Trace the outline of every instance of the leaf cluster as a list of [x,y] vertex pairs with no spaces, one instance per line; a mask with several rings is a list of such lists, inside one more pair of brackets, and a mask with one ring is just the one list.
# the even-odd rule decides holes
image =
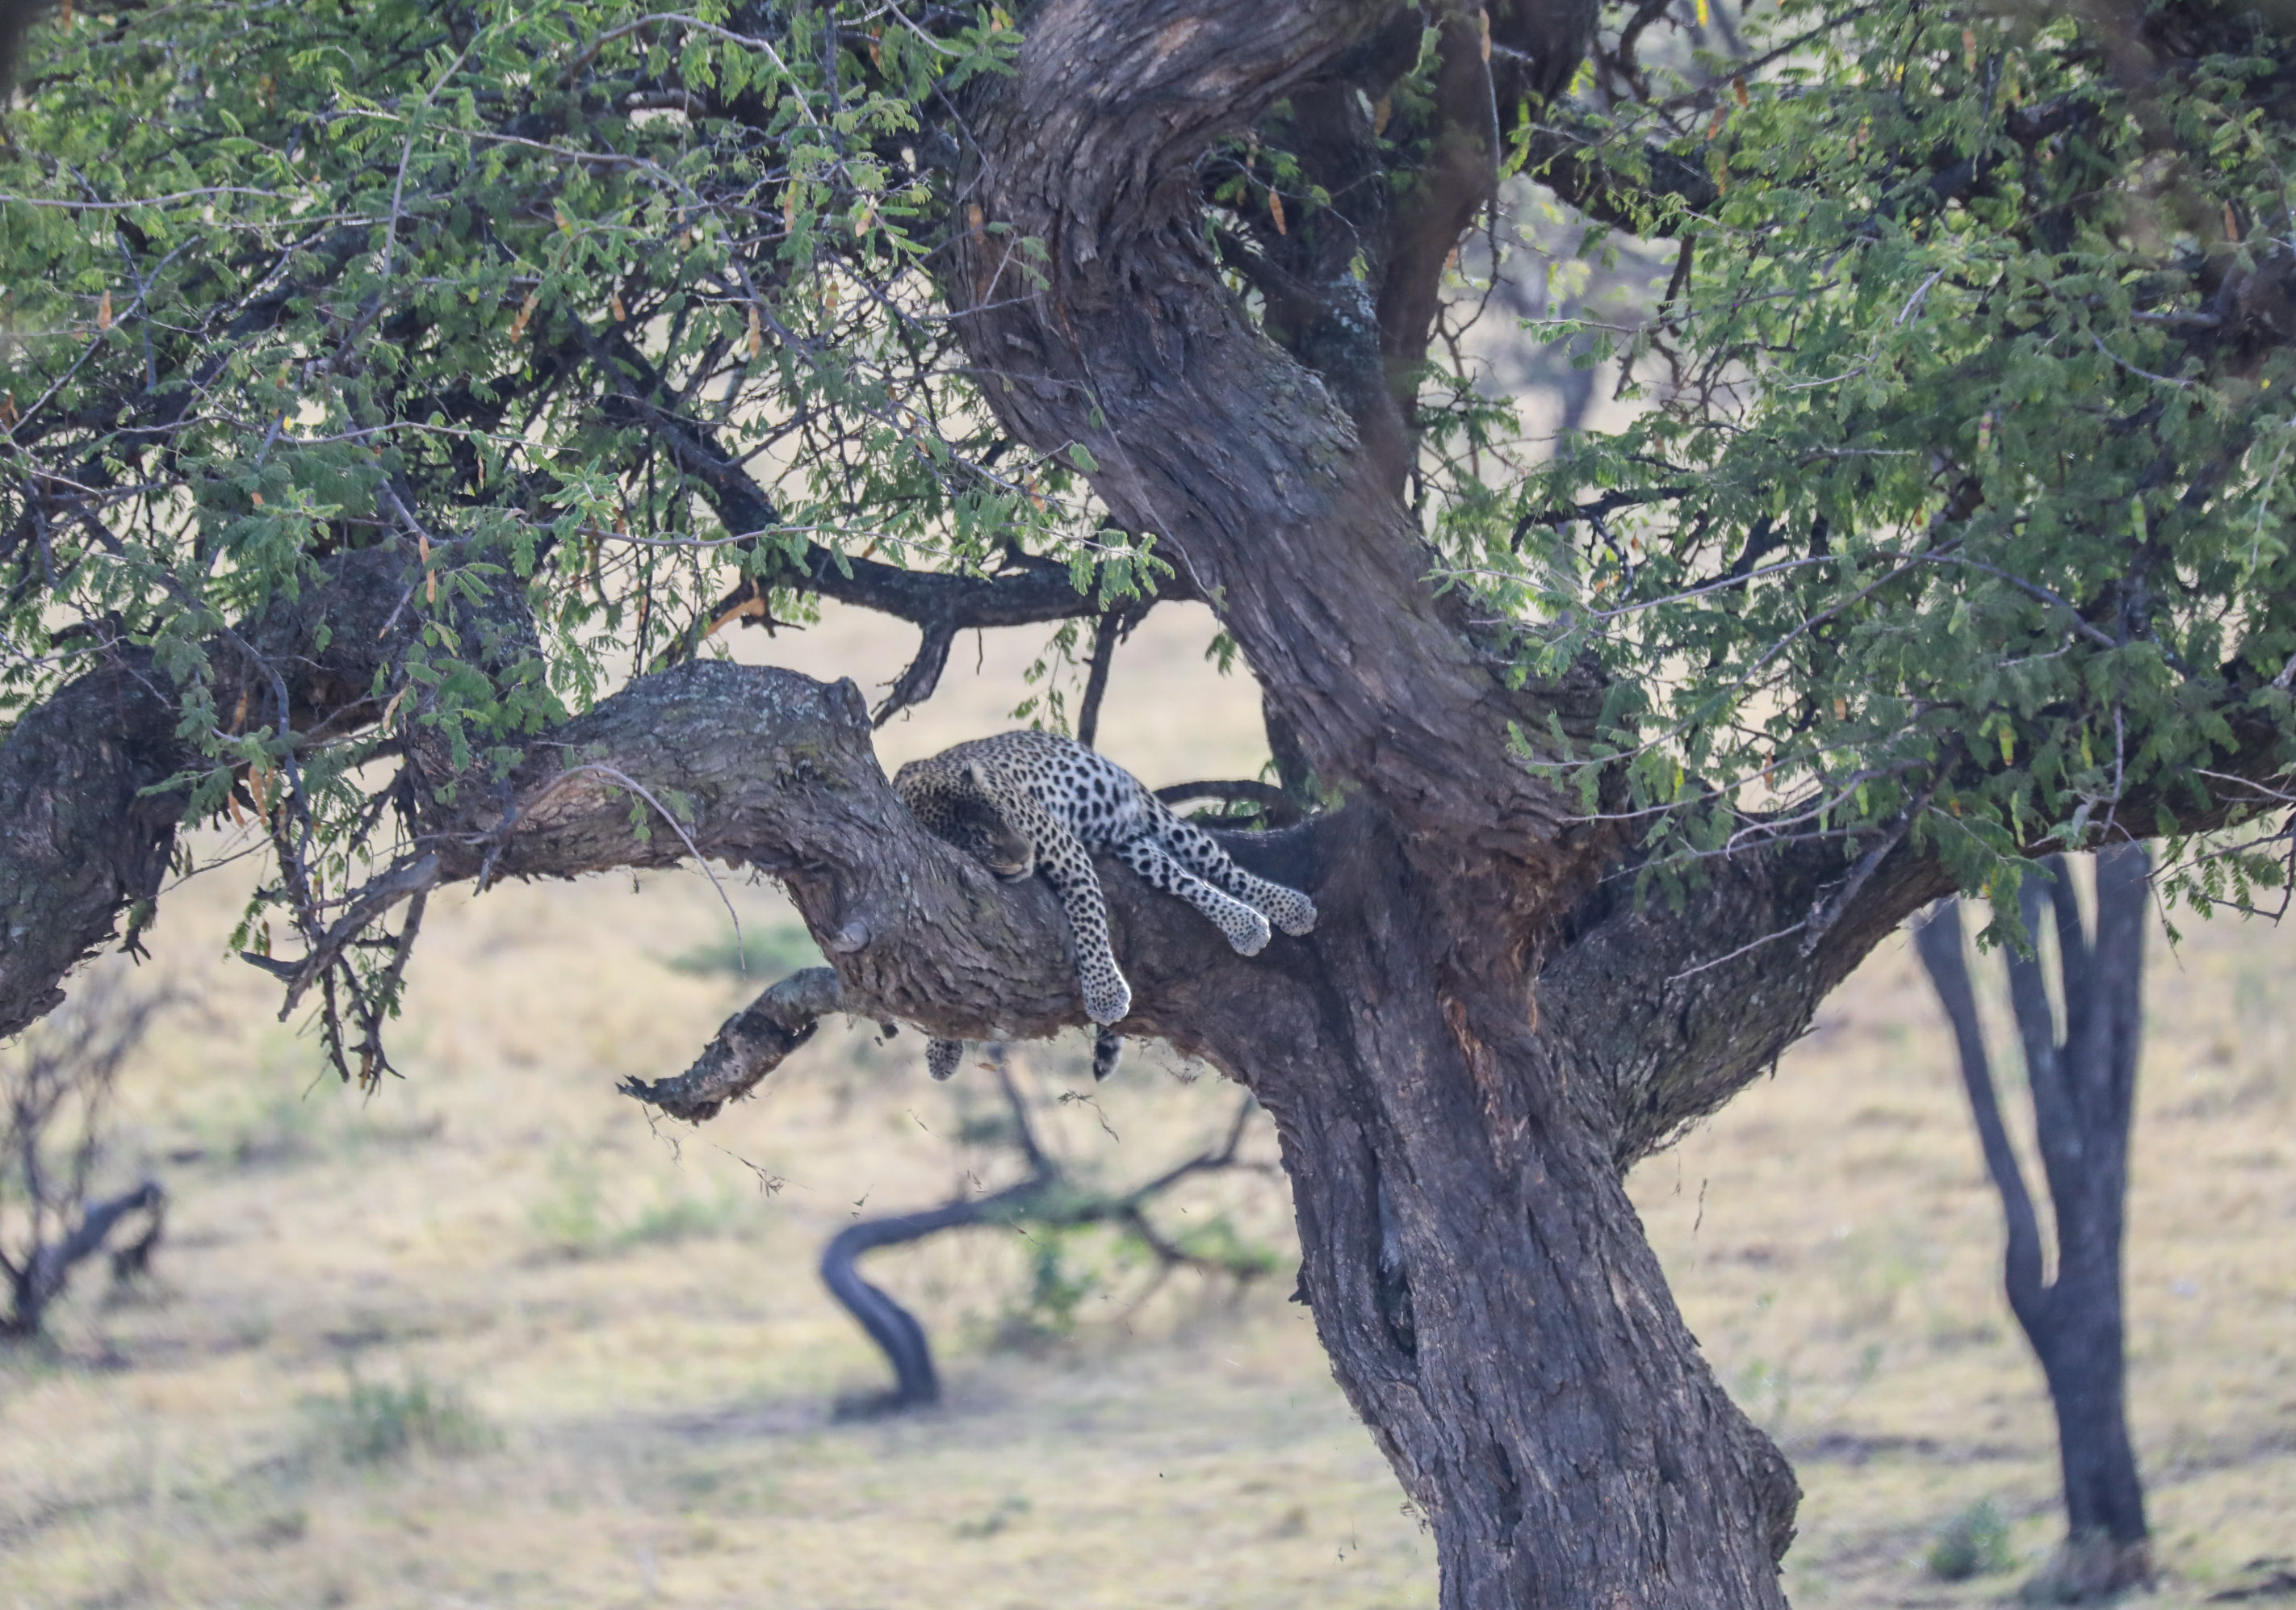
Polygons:
[[[1603,740],[1556,765],[1599,808],[1635,823],[1661,883],[1714,854],[1795,836],[1835,839],[1850,859],[1912,838],[1975,890],[2013,882],[2022,851],[2278,811],[2283,791],[2239,784],[2288,759],[2296,613],[2289,452],[2296,375],[2284,287],[2296,267],[2287,180],[2296,152],[2296,39],[2241,7],[2173,4],[2137,10],[1793,0],[1738,17],[1726,50],[1676,50],[1665,69],[1619,47],[1656,9],[1620,12],[1570,112],[1578,152],[1644,201],[1637,231],[1678,243],[1674,270],[1639,324],[1562,327],[1620,365],[1627,423],[1563,439],[1543,463],[1507,455],[1486,413],[1436,418],[1444,495],[1431,514],[1449,581],[1467,590],[1520,676],[1547,674],[1591,653],[1612,679]],[[2247,879],[2286,880],[2286,865],[2242,854],[2188,863],[2191,893],[2245,897]],[[1654,157],[1697,164],[1714,187],[1701,198],[1654,184]]]
[[[193,812],[235,818],[279,863],[234,944],[267,957],[275,911],[312,948],[377,868],[420,852],[425,809],[504,776],[532,738],[636,670],[720,647],[725,625],[804,623],[822,592],[902,577],[1067,579],[1034,618],[1094,612],[1153,585],[1145,541],[1106,530],[1074,455],[1021,451],[991,422],[937,289],[954,229],[999,230],[958,201],[965,150],[954,99],[977,77],[1007,70],[1019,37],[1001,10],[922,4],[639,5],[627,1],[256,7],[207,3],[62,14],[37,32],[0,160],[0,718],[21,711],[97,661],[128,657],[180,711]],[[327,652],[335,623],[284,649],[258,628],[320,587],[343,556],[381,546],[402,555],[410,579],[375,647],[365,700],[332,721],[297,707],[297,655]],[[329,1045],[370,1079],[383,1066],[376,1023],[394,1005],[405,943],[358,947],[326,978]],[[1040,247],[1014,239],[1004,269],[1015,295],[1037,283]]]

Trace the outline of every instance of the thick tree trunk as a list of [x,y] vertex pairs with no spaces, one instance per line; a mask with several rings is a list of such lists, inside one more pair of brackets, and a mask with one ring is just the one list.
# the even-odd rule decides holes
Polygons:
[[[1446,1610],[1601,1604],[1678,1607],[1783,1606],[1776,1565],[1792,1535],[1798,1489],[1781,1454],[1725,1395],[1685,1329],[1597,1134],[1581,1126],[1527,1125],[1514,1134],[1426,1124],[1429,1110],[1474,1111],[1488,1093],[1464,1056],[1389,1044],[1402,1064],[1322,1065],[1323,1080],[1345,1071],[1341,1098],[1367,1112],[1369,1123],[1320,1123],[1305,1138],[1285,1129],[1305,1252],[1306,1289],[1337,1376],[1429,1520],[1439,1546]],[[1487,1064],[1519,1091],[1553,1098],[1569,1076],[1533,1054]]]
[[[1588,684],[1515,690],[1424,579],[1430,558],[1398,489],[1410,446],[1373,373],[1408,378],[1446,254],[1486,194],[1496,151],[1483,22],[1447,12],[1443,182],[1401,204],[1441,238],[1394,241],[1374,321],[1300,317],[1302,328],[1351,328],[1371,350],[1316,375],[1269,341],[1225,286],[1198,229],[1193,161],[1211,140],[1293,95],[1341,163],[1375,132],[1347,73],[1391,71],[1392,4],[1227,6],[1052,0],[1031,10],[1017,73],[981,83],[967,121],[979,143],[979,211],[957,246],[949,293],[991,405],[1014,436],[1048,451],[1082,441],[1101,464],[1094,486],[1123,524],[1155,533],[1193,590],[1213,600],[1317,773],[1360,786],[1363,801],[1315,837],[1316,863],[1294,875],[1324,914],[1315,936],[1272,953],[1293,987],[1228,999],[1197,982],[1148,982],[1154,1028],[1249,1083],[1280,1128],[1305,1251],[1304,1286],[1338,1375],[1438,1536],[1447,1610],[1553,1606],[1751,1607],[1782,1605],[1776,1563],[1792,1534],[1796,1488],[1781,1456],[1724,1396],[1676,1310],[1620,1182],[1625,1163],[1686,1114],[1653,1095],[1657,1122],[1627,1125],[1614,1097],[1678,1074],[1671,1057],[1613,1059],[1536,1025],[1535,977],[1614,844],[1553,782],[1514,760],[1510,732],[1587,734],[1599,689]],[[1021,289],[1004,229],[1046,243],[1046,289]],[[1591,10],[1541,10],[1566,78]],[[1345,272],[1313,293],[1345,299]]]
[[1527,976],[1470,977],[1429,961],[1447,949],[1438,907],[1393,854],[1368,845],[1347,862],[1362,919],[1313,945],[1316,1013],[1312,1039],[1263,1040],[1238,1062],[1280,1125],[1305,1254],[1304,1286],[1340,1381],[1376,1434],[1438,1539],[1446,1610],[1595,1606],[1693,1607],[1781,1606],[1776,1564],[1791,1537],[1798,1490],[1779,1452],[1725,1395],[1683,1324],[1620,1179],[1612,1124],[1592,1071],[1526,1023]]

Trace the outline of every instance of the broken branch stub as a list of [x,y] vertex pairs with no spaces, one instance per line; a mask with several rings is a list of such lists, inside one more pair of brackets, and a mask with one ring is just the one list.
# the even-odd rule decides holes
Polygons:
[[653,1082],[633,1078],[618,1087],[622,1092],[674,1118],[698,1124],[715,1117],[726,1102],[743,1097],[813,1035],[819,1018],[843,1007],[842,990],[833,969],[819,967],[803,970],[772,985],[744,1009],[727,1019],[701,1055],[685,1073]]

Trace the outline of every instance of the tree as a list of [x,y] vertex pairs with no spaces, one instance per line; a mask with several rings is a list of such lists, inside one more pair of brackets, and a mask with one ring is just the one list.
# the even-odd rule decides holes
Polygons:
[[[1679,1317],[1621,1185],[1625,1170],[1755,1078],[1878,939],[1956,887],[2011,898],[2026,852],[2232,826],[2252,835],[2169,876],[2194,899],[2275,879],[2296,641],[2287,518],[2289,41],[2247,12],[2194,1],[2048,13],[1801,0],[1741,20],[1742,58],[1654,45],[1687,15],[1525,0],[1039,0],[1019,13],[914,0],[685,10],[362,0],[338,7],[122,9],[36,34],[0,176],[10,323],[0,563],[15,723],[0,754],[0,1031],[45,1012],[77,957],[145,924],[183,822],[235,813],[266,834],[275,866],[241,936],[348,1075],[372,1081],[430,889],[709,858],[781,878],[831,965],[769,988],[655,1104],[700,1120],[840,1009],[976,1039],[1040,1037],[1082,1021],[1066,933],[1048,890],[996,885],[903,811],[871,752],[870,727],[931,693],[961,629],[1035,623],[1051,634],[1037,720],[1070,717],[1060,670],[1165,600],[1203,599],[1263,694],[1278,777],[1324,808],[1293,829],[1229,835],[1240,860],[1316,897],[1317,932],[1238,959],[1194,916],[1103,867],[1135,1006],[1124,1032],[1164,1038],[1248,1085],[1278,1126],[1305,1252],[1302,1286],[1339,1378],[1436,1533],[1446,1605],[1775,1606],[1798,1493],[1784,1458],[1721,1391]],[[1611,336],[1647,409],[1629,430],[1542,458],[1448,339],[1481,291],[1449,266],[1511,170],[1537,176],[1593,220],[1677,243],[1654,322]],[[920,648],[883,700],[723,657],[721,628],[794,621],[827,597],[913,622]]]
[[1092,1289],[1062,1269],[1063,1240],[1077,1232],[1105,1228],[1153,1270],[1126,1311],[1147,1300],[1176,1269],[1189,1269],[1246,1282],[1273,1271],[1275,1254],[1240,1241],[1223,1215],[1190,1235],[1170,1236],[1157,1226],[1148,1209],[1172,1188],[1202,1174],[1254,1166],[1238,1156],[1254,1106],[1248,1095],[1236,1108],[1223,1140],[1124,1191],[1111,1191],[1083,1182],[1037,1137],[1029,1101],[1013,1076],[1006,1047],[987,1047],[986,1063],[996,1080],[1004,1111],[979,1127],[984,1138],[1013,1153],[1026,1171],[1021,1178],[982,1195],[961,1192],[936,1207],[865,1218],[840,1231],[824,1248],[819,1267],[824,1283],[888,1359],[897,1378],[890,1391],[840,1402],[840,1413],[879,1413],[932,1404],[939,1400],[939,1378],[924,1327],[898,1302],[859,1274],[857,1259],[884,1247],[913,1244],[953,1229],[996,1225],[1026,1236],[1035,1254],[1035,1286],[1030,1306],[1065,1335],[1077,1302]]
[[[2087,933],[2070,867],[2062,856],[2049,858],[2046,891],[2038,878],[2022,885],[2021,920],[2033,948],[2008,952],[2011,992],[2053,1215],[2054,1275],[2045,1279],[2046,1247],[2032,1197],[2001,1114],[1965,959],[1957,901],[1943,902],[1915,927],[1916,948],[1950,1022],[1986,1166],[2003,1203],[2006,1229],[2003,1276],[2012,1310],[2042,1364],[2059,1431],[2068,1539],[2047,1574],[2054,1595],[2067,1602],[2112,1594],[2152,1580],[2143,1489],[2127,1426],[2122,1274],[2128,1149],[2143,1019],[2142,957],[2150,903],[2149,856],[2144,845],[2113,845],[2097,854],[2094,932]],[[2046,901],[2054,922],[2062,1029],[2038,952]]]
[[0,1066],[0,1273],[8,1298],[0,1313],[0,1339],[33,1339],[42,1334],[49,1308],[64,1294],[78,1266],[106,1249],[117,1233],[141,1221],[139,1234],[110,1254],[115,1282],[143,1273],[163,1233],[167,1196],[160,1182],[147,1178],[109,1197],[94,1193],[110,1138],[110,1116],[119,1072],[164,1002],[160,995],[130,996],[116,977],[97,977],[62,1011],[42,1024]]

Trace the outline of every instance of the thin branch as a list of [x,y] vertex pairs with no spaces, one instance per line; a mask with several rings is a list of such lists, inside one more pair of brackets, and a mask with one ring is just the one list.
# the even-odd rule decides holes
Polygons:
[[872,716],[872,726],[882,728],[897,714],[930,698],[937,688],[959,628],[954,622],[937,620],[924,624],[918,653]]
[[1095,747],[1101,706],[1108,686],[1114,650],[1125,629],[1122,611],[1111,611],[1101,617],[1096,628],[1093,651],[1076,726],[1076,740],[1087,748]]

